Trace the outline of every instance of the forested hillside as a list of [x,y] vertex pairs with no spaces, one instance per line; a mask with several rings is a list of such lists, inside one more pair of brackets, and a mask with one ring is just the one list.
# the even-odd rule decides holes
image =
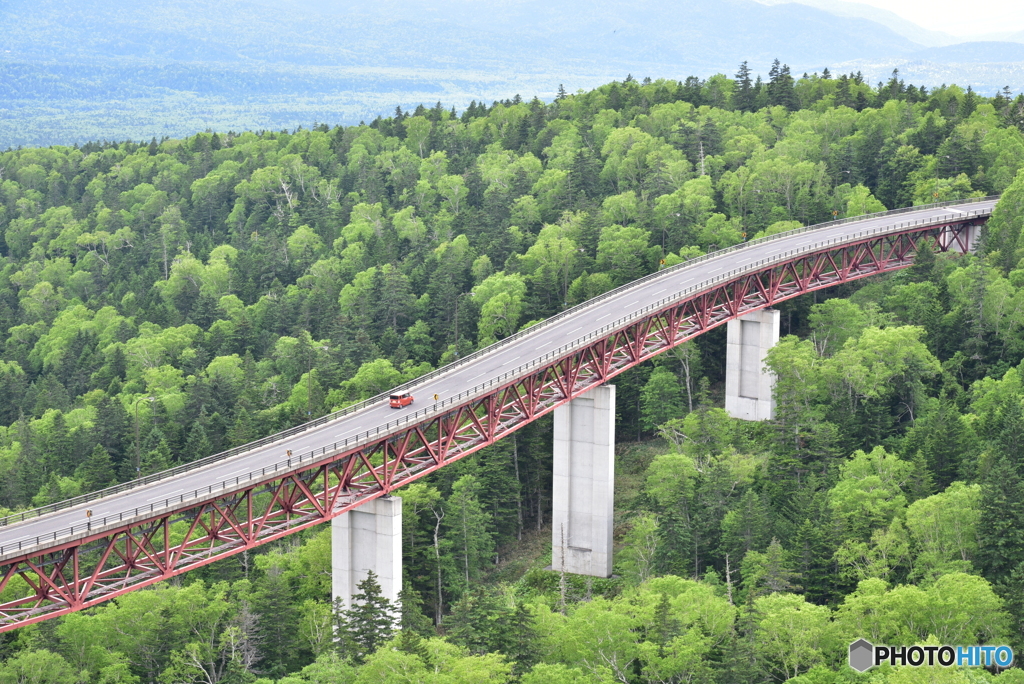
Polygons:
[[[208,455],[377,394],[550,315],[668,264],[762,235],[840,217],[948,199],[1003,194],[976,256],[950,258],[925,252],[912,269],[795,300],[783,306],[783,339],[768,358],[777,378],[777,419],[760,425],[730,419],[720,407],[725,335],[713,332],[618,378],[618,577],[592,581],[543,570],[550,505],[550,420],[403,489],[406,585],[397,640],[380,649],[395,632],[368,582],[366,609],[343,614],[330,608],[330,531],[323,528],[191,573],[176,582],[0,637],[0,683],[371,682],[677,683],[700,682],[978,681],[982,672],[882,669],[859,678],[845,665],[846,645],[860,636],[881,644],[1009,643],[1024,651],[1024,98],[983,98],[954,86],[926,90],[897,80],[873,88],[857,75],[794,77],[777,61],[765,83],[742,66],[736,78],[618,82],[553,101],[475,103],[462,113],[437,105],[355,126],[277,132],[203,133],[184,139],[7,151],[0,159],[0,504],[11,510],[38,506]],[[1024,681],[1015,669],[997,680]]]
[[[482,10],[479,0],[380,0],[371,3],[337,0],[4,0],[0,6],[0,148],[186,135],[210,127],[216,130],[290,129],[316,121],[354,124],[408,105],[439,100],[465,108],[471,100],[504,98],[517,91],[552,98],[559,82],[572,91],[592,88],[623,74],[710,76],[744,59],[765,68],[776,54],[785,54],[801,71],[839,65],[843,71],[864,70],[873,85],[896,67],[913,72],[913,82],[970,84],[988,96],[1007,84],[1019,93],[1024,87],[1019,44],[992,42],[968,43],[952,49],[925,50],[927,32],[892,15],[880,16],[864,5],[778,2],[677,0],[673,2],[597,0],[500,0]],[[987,19],[984,33],[1001,28],[998,18],[978,12]],[[951,42],[962,43],[977,29],[961,30]]]
[[[181,137],[210,126],[216,129],[292,128],[315,121],[354,123],[406,106],[441,99],[464,108],[472,98],[489,100],[522,91],[552,97],[559,81],[571,89],[594,87],[627,72],[710,75],[744,58],[765,65],[783,50],[793,62],[816,67],[861,58],[880,60],[908,55],[921,47],[875,22],[840,17],[805,6],[767,7],[751,0],[721,0],[713,6],[693,0],[665,3],[638,0],[627,6],[613,0],[502,0],[482,11],[477,0],[442,0],[436,3],[396,0],[361,3],[350,0],[175,0],[4,0],[0,10],[0,92],[0,146],[61,144],[167,135]],[[1024,75],[1011,69],[993,75],[971,67],[971,82],[988,94],[1003,85],[1024,86]],[[955,81],[961,65],[942,65],[934,83]]]

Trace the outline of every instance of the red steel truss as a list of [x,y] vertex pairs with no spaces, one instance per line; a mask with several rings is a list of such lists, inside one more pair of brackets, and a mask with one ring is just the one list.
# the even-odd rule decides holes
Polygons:
[[711,286],[599,337],[525,374],[418,424],[403,425],[358,449],[325,454],[297,467],[244,482],[236,489],[211,493],[207,499],[186,501],[180,509],[126,522],[125,526],[38,549],[0,562],[0,632],[79,610],[310,527],[393,490],[490,444],[635,365],[738,316],[808,292],[911,265],[918,245],[928,241],[939,251],[967,252],[972,232],[986,217],[975,217],[964,222],[908,227],[904,233],[871,236],[854,243],[824,247]]

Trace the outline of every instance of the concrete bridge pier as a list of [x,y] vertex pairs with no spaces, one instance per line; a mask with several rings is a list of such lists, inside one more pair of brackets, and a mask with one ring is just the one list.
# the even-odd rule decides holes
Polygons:
[[359,592],[357,584],[365,579],[371,569],[376,575],[384,596],[398,606],[398,595],[402,588],[402,500],[398,497],[389,496],[371,500],[354,509],[332,519],[332,599],[340,599],[346,609],[352,607],[352,596]]
[[[940,244],[944,245],[947,249],[962,253],[976,253],[979,246],[983,224],[972,223],[962,228],[958,240],[956,232],[953,228],[948,228],[944,229],[939,237]],[[966,251],[961,243],[965,243],[967,247]]]
[[612,573],[612,545],[614,486],[615,386],[606,385],[598,387],[554,410],[554,432],[552,570],[608,578]]
[[725,409],[732,417],[753,421],[769,420],[774,417],[775,404],[773,395],[774,377],[764,366],[765,354],[779,341],[780,311],[773,309],[764,309],[749,313],[727,323],[727,344],[725,402]]

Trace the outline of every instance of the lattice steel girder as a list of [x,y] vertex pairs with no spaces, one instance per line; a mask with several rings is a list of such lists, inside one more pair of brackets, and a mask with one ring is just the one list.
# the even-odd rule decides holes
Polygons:
[[968,221],[912,228],[903,233],[877,236],[799,256],[716,285],[640,319],[444,413],[400,429],[358,449],[324,455],[320,460],[187,504],[180,509],[33,552],[0,563],[0,631],[73,612],[313,526],[393,490],[488,445],[641,362],[743,314],[818,289],[910,266],[919,244],[929,242],[939,251],[968,251],[970,229],[985,220],[976,218]]

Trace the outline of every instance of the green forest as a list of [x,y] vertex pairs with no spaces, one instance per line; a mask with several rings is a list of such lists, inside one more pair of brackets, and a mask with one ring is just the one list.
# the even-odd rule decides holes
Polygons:
[[767,358],[776,381],[777,417],[762,424],[733,420],[722,409],[725,337],[722,327],[617,378],[616,575],[606,580],[550,571],[551,419],[543,420],[402,490],[405,585],[400,606],[389,606],[371,577],[352,611],[331,605],[330,529],[318,527],[92,609],[0,634],[0,684],[502,684],[571,684],[1024,682],[1024,670],[881,667],[860,676],[846,665],[847,645],[861,636],[877,644],[1007,644],[1024,653],[1024,95],[983,97],[969,89],[866,82],[859,74],[794,76],[777,60],[764,80],[743,63],[735,77],[625,80],[554,99],[474,103],[461,113],[437,103],[358,126],[251,132],[204,132],[187,138],[10,150],[0,153],[0,500],[3,514],[51,503],[213,454],[379,394],[576,304],[663,267],[753,238],[823,221],[930,202],[1002,194],[976,254],[950,257],[924,250],[911,268],[790,300],[782,305],[782,339]]

